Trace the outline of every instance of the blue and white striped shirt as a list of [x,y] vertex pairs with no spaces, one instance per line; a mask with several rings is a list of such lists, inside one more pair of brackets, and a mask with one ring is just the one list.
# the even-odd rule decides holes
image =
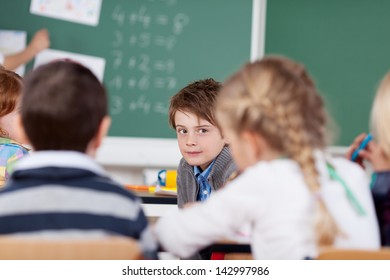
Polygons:
[[110,235],[119,235],[138,239],[146,258],[155,258],[157,245],[152,235],[146,218],[141,207],[141,203],[139,198],[110,179],[99,165],[90,158],[82,153],[65,151],[44,151],[35,153],[21,160],[16,166],[5,188],[0,191],[0,234],[17,234],[22,235],[73,238],[91,238]]

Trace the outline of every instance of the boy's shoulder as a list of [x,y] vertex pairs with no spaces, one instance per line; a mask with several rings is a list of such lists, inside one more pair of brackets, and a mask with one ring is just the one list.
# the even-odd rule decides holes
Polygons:
[[225,146],[217,156],[215,160],[216,163],[217,161],[221,163],[229,164],[233,162],[234,163],[233,157],[232,157],[229,146]]
[[221,176],[223,181],[226,181],[231,175],[231,174],[237,170],[237,167],[231,154],[229,146],[225,146],[217,157],[216,157],[212,171],[212,173],[210,173],[210,176]]
[[82,153],[70,152],[37,152],[19,162],[17,167],[11,176],[11,184],[16,185],[20,184],[31,188],[37,185],[48,185],[48,184],[60,186],[69,189],[84,189],[90,191],[124,196],[132,200],[136,199],[135,195],[127,190],[124,186],[115,181],[105,172],[103,168],[92,159]]
[[81,168],[63,167],[58,166],[54,167],[44,167],[32,169],[18,169],[11,174],[11,179],[8,185],[7,191],[10,192],[25,189],[45,188],[45,186],[54,186],[59,187],[70,194],[74,191],[82,190],[91,193],[99,193],[111,196],[112,195],[119,197],[121,197],[126,200],[136,201],[140,199],[133,193],[107,175],[96,173],[90,170]]

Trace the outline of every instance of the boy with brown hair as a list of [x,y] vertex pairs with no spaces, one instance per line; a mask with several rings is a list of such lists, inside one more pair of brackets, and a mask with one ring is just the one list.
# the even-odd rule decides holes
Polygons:
[[226,141],[216,121],[214,110],[216,98],[221,87],[220,83],[211,78],[200,80],[191,83],[182,89],[170,99],[169,118],[169,123],[176,131],[180,151],[183,157],[179,163],[177,179],[178,197],[178,206],[181,208],[187,203],[206,200],[212,192],[221,188],[231,175],[236,169]]
[[90,70],[79,64],[68,61],[56,61],[39,67],[26,77],[20,118],[18,124],[23,125],[26,138],[35,150],[33,154],[20,161],[16,166],[7,185],[0,194],[0,234],[21,234],[29,236],[72,238],[93,238],[111,235],[119,235],[137,239],[146,258],[156,258],[156,245],[141,206],[140,199],[109,178],[104,171],[93,159],[110,125],[107,106],[107,95],[103,86]]

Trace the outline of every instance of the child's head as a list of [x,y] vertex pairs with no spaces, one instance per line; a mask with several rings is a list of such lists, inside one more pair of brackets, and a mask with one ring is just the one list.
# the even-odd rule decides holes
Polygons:
[[69,150],[89,153],[93,154],[107,131],[110,122],[107,116],[107,99],[106,92],[103,86],[89,69],[77,63],[66,61],[56,61],[39,67],[26,77],[21,114],[23,127],[27,137],[35,150]]
[[216,157],[221,151],[225,145],[225,141],[221,133],[215,118],[215,103],[221,84],[212,79],[204,79],[189,84],[172,97],[170,101],[169,116],[169,124],[176,130],[178,141],[180,151],[187,163],[193,166],[199,166],[203,169],[207,167]]
[[22,93],[23,84],[23,80],[19,75],[0,66],[0,137],[4,137],[19,141],[19,134],[15,128],[16,126],[17,117],[19,113],[20,97]]
[[[303,66],[287,58],[274,56],[270,56],[260,60],[246,65],[225,82],[217,101],[216,112],[218,121],[222,128],[225,136],[229,138],[230,147],[234,158],[239,168],[244,169],[260,160],[273,159],[264,155],[274,155],[274,158],[281,157],[289,157],[298,163],[303,173],[306,182],[311,192],[316,195],[320,188],[313,150],[325,147],[325,130],[326,116],[322,99],[319,95],[312,80]],[[334,222],[327,212],[322,201],[319,202],[322,221],[318,221],[319,229],[319,244],[332,243],[336,232]],[[329,218],[330,225],[326,223],[326,218]]]
[[384,152],[385,156],[390,160],[390,129],[389,125],[390,119],[390,72],[388,72],[382,81],[378,89],[373,105],[371,113],[371,128],[375,138],[378,142]]

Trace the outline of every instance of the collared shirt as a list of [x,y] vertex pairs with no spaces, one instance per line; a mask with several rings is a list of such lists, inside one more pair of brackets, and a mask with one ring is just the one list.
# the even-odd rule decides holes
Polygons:
[[194,166],[194,174],[200,187],[198,195],[198,201],[203,201],[209,198],[211,194],[211,187],[207,179],[211,171],[214,164],[215,160],[202,172],[201,170],[198,166]]
[[0,187],[3,186],[8,179],[11,173],[16,162],[20,160],[23,157],[29,154],[28,149],[15,141],[11,140],[12,139],[4,138],[0,137]]

